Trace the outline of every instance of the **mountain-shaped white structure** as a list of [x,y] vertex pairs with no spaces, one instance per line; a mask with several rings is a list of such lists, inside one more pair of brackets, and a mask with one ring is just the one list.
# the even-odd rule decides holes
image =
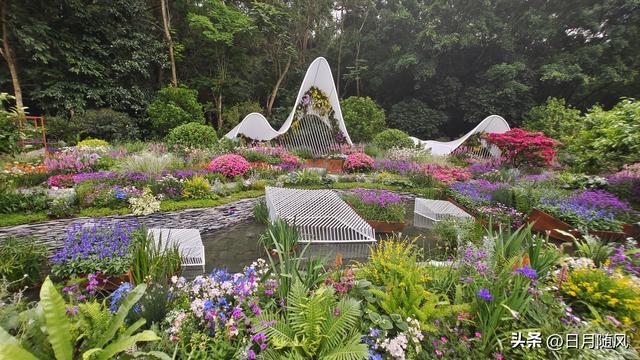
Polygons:
[[[510,130],[510,126],[505,119],[498,115],[490,115],[479,123],[476,127],[460,138],[452,141],[443,142],[431,140],[421,140],[411,136],[411,138],[416,145],[421,145],[426,149],[430,149],[432,154],[445,156],[450,154],[458,148],[470,137],[475,134],[482,133],[504,133]],[[495,152],[498,149],[491,149],[489,155],[496,155]]]
[[[318,154],[335,143],[335,135],[332,131],[331,119],[327,116],[323,116],[309,112],[301,119],[296,119],[300,122],[294,125],[298,106],[302,102],[305,95],[312,87],[316,87],[326,95],[333,111],[333,117],[346,141],[349,145],[353,145],[344,122],[336,89],[330,67],[325,57],[318,57],[311,63],[305,75],[292,110],[284,123],[279,130],[273,129],[265,117],[259,113],[252,113],[248,115],[224,137],[233,139],[241,135],[254,140],[265,141],[271,140],[281,137],[288,147],[296,148],[308,148]],[[318,126],[323,123],[327,126]]]

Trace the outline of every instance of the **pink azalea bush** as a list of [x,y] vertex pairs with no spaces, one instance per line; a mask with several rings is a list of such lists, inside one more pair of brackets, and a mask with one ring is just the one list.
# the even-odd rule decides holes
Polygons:
[[230,178],[237,176],[244,176],[251,167],[249,163],[243,156],[235,154],[227,154],[216,157],[208,166],[208,169],[213,172],[218,173]]
[[541,132],[531,132],[518,128],[514,128],[502,134],[494,133],[490,133],[483,136],[487,141],[494,144],[502,151],[502,155],[515,166],[523,165],[533,167],[551,166],[557,152],[555,148],[561,144],[553,139],[547,137]]
[[363,153],[354,153],[347,156],[344,166],[345,170],[354,172],[357,171],[367,171],[372,169],[374,164],[374,160],[369,156]]
[[437,180],[448,184],[457,181],[462,181],[467,180],[471,178],[471,172],[463,168],[459,167],[447,167],[434,164],[424,164],[420,166],[420,170],[425,173],[430,175]]
[[49,177],[48,181],[47,182],[49,187],[54,188],[70,188],[74,186],[74,175],[72,174],[62,174],[60,175],[56,175]]

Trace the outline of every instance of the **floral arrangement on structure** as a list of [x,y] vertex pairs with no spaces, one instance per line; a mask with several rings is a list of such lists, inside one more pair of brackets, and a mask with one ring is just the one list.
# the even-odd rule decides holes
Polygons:
[[232,178],[238,176],[244,176],[246,172],[250,170],[251,166],[243,156],[235,154],[225,154],[227,155],[222,155],[216,158],[208,165],[208,169],[212,172],[219,173],[229,178]]
[[366,220],[393,222],[403,222],[405,217],[406,209],[400,196],[393,192],[385,190],[369,189],[358,188],[353,191],[353,195],[345,197],[345,200],[353,207],[356,212]]
[[297,129],[301,118],[312,110],[321,117],[328,117],[330,124],[332,133],[334,134],[335,140],[338,144],[344,144],[346,141],[346,137],[339,128],[337,119],[335,117],[335,112],[332,107],[328,96],[321,90],[313,85],[301,98],[301,101],[296,108],[292,123],[292,128]]

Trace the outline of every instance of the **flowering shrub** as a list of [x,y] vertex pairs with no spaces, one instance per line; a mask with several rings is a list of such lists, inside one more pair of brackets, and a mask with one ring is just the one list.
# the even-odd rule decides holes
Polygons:
[[406,319],[407,329],[399,333],[395,336],[390,336],[388,331],[375,328],[370,329],[369,334],[363,337],[363,342],[369,346],[369,359],[382,359],[382,354],[387,354],[393,359],[414,359],[423,351],[421,341],[425,338],[420,328],[420,322],[416,319],[408,318]]
[[302,167],[302,163],[298,157],[294,155],[287,153],[283,153],[285,154],[280,155],[281,162],[278,163],[277,166],[279,169],[290,171],[299,169]]
[[375,190],[358,188],[354,190],[354,196],[347,196],[345,199],[356,211],[360,215],[367,220],[373,220],[393,222],[403,222],[405,217],[406,209],[400,196],[390,191],[384,190]]
[[446,167],[433,164],[424,164],[419,167],[419,171],[428,174],[432,176],[437,180],[446,183],[451,183],[455,181],[461,181],[468,180],[471,176],[470,172],[465,169],[458,167]]
[[374,160],[366,154],[362,153],[355,153],[347,156],[344,165],[345,170],[353,172],[360,171],[368,171],[372,169],[374,164]]
[[227,177],[231,178],[237,176],[244,176],[246,172],[250,169],[250,165],[245,158],[240,155],[232,154],[225,154],[227,155],[222,155],[216,158],[209,164],[208,169],[213,172],[219,173]]
[[200,199],[211,198],[213,194],[212,195],[210,184],[204,177],[197,175],[190,179],[186,180],[183,187],[182,194],[183,197],[191,199]]
[[96,164],[101,157],[100,155],[94,152],[84,152],[74,146],[52,154],[44,160],[44,164],[49,172],[57,171],[68,172],[80,172],[89,169]]
[[81,183],[85,181],[93,180],[106,179],[112,179],[118,177],[117,173],[110,171],[102,171],[98,172],[91,172],[74,174],[72,177],[74,183],[77,184]]
[[130,197],[128,200],[131,210],[134,215],[149,215],[156,212],[160,211],[161,196],[154,196],[150,188],[147,187],[143,189],[142,195],[138,196]]
[[78,148],[79,147],[108,147],[111,145],[107,141],[99,139],[87,138],[77,143]]
[[74,186],[74,175],[72,174],[63,174],[59,175],[55,175],[50,177],[47,181],[48,186],[51,188],[70,188]]
[[39,162],[33,163],[23,163],[16,161],[11,162],[7,162],[4,166],[2,173],[11,176],[18,176],[26,174],[39,173],[46,173],[48,172],[47,168],[44,164]]
[[608,189],[617,195],[626,199],[632,203],[636,204],[640,204],[640,162],[632,165],[625,165],[621,171],[607,177]]
[[555,148],[560,144],[556,141],[543,135],[543,133],[539,132],[532,133],[518,128],[514,128],[502,134],[494,133],[485,134],[484,138],[488,141],[494,144],[502,151],[502,155],[514,166],[521,166],[538,167],[551,165],[555,157],[556,152]]
[[584,314],[592,314],[592,309],[596,310],[600,316],[611,315],[617,320],[628,326],[640,320],[640,291],[628,277],[617,274],[612,275],[601,269],[594,269],[584,268],[569,272],[567,280],[560,288],[568,300],[568,303],[578,311]]
[[525,214],[519,212],[515,209],[507,206],[500,203],[489,206],[483,206],[478,208],[478,212],[483,216],[489,219],[494,224],[505,224],[511,226],[514,230],[522,226],[526,223]]
[[111,223],[100,222],[86,225],[78,223],[73,225],[67,229],[67,236],[63,243],[62,249],[55,253],[51,259],[53,273],[57,276],[64,277],[74,275],[99,272],[112,275],[120,275],[128,271],[131,263],[130,246],[133,238],[133,234],[139,227],[138,223],[126,222],[117,222]]
[[621,221],[618,219],[628,219],[632,211],[628,204],[620,200],[614,195],[603,190],[589,190],[585,191],[577,190],[564,198],[541,198],[539,208],[578,228],[594,230],[615,231],[621,231]]
[[[234,358],[255,359],[260,352],[267,349],[266,336],[261,332],[254,333],[254,317],[262,314],[260,304],[272,298],[278,283],[272,278],[265,278],[267,272],[266,261],[259,259],[239,273],[232,274],[222,270],[214,270],[209,276],[198,276],[191,282],[186,282],[184,278],[173,277],[171,295],[176,305],[166,318],[169,326],[167,331],[171,340],[188,346],[193,334],[204,334],[217,349],[221,358]],[[224,343],[233,345],[225,347]],[[191,346],[198,346],[197,342]]]

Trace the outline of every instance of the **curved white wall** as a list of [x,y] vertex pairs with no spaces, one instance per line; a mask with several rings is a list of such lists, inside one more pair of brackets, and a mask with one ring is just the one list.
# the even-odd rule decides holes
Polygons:
[[505,119],[498,115],[490,115],[479,123],[476,127],[460,138],[449,142],[443,142],[431,140],[421,140],[414,137],[411,137],[415,144],[421,144],[427,149],[431,149],[431,153],[435,155],[448,155],[461,145],[471,136],[480,132],[493,133],[503,133],[510,130],[510,126]]
[[272,140],[276,137],[285,133],[289,130],[292,124],[296,109],[305,93],[312,87],[316,87],[323,91],[327,96],[334,111],[338,126],[345,136],[348,144],[353,145],[344,122],[337,93],[329,64],[325,58],[319,57],[312,62],[307,70],[297,96],[292,110],[284,123],[278,131],[274,130],[263,115],[258,113],[252,113],[248,115],[235,127],[230,132],[225,135],[225,137],[232,139],[241,134],[249,138],[262,141]]

